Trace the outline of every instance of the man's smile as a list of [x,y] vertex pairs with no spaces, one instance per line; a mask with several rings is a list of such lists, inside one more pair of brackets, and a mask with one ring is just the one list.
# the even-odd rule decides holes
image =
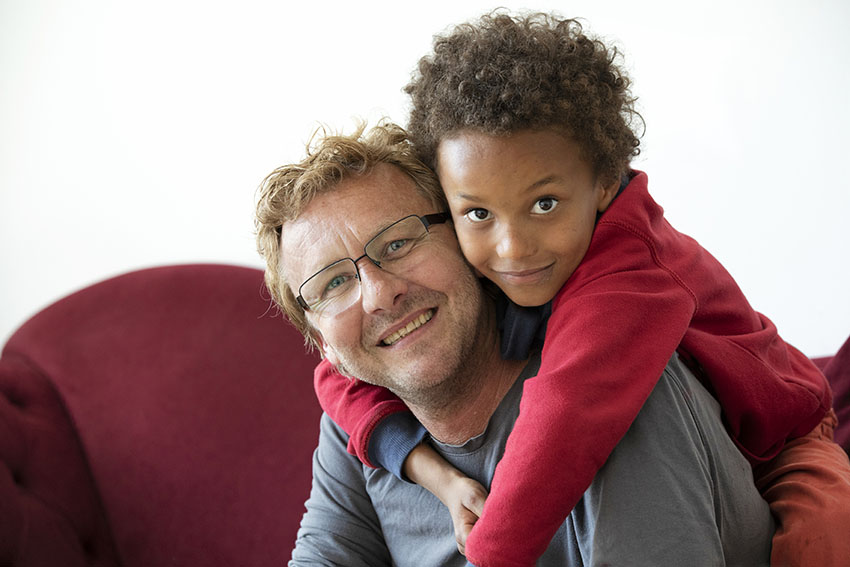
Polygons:
[[391,346],[417,329],[432,319],[435,312],[435,309],[429,309],[422,313],[400,328],[396,330],[380,341],[381,346]]

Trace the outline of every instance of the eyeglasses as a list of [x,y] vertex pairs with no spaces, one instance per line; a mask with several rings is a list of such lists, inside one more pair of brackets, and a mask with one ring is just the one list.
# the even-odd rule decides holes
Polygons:
[[403,218],[383,229],[364,245],[364,254],[355,259],[343,258],[323,268],[300,285],[297,301],[305,309],[323,316],[333,316],[352,306],[361,296],[360,274],[357,264],[362,258],[368,258],[375,266],[394,274],[399,274],[414,265],[420,245],[427,240],[430,225],[445,223],[450,217],[448,212],[420,216],[412,215]]

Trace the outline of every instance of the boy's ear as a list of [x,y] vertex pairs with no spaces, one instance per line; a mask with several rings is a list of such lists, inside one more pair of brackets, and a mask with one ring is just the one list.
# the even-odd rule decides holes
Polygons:
[[604,212],[612,202],[618,191],[620,186],[620,179],[615,178],[611,181],[605,181],[601,179],[597,181],[597,188],[599,196],[597,209],[599,213]]

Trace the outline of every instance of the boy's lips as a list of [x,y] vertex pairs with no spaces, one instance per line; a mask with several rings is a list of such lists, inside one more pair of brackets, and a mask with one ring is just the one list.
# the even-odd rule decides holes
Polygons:
[[417,329],[421,327],[431,320],[435,312],[435,308],[430,308],[412,317],[405,323],[400,324],[379,341],[379,346],[391,346],[407,336]]
[[520,270],[515,270],[495,271],[494,273],[501,279],[507,283],[515,285],[527,285],[539,283],[548,277],[551,274],[553,263],[543,267]]

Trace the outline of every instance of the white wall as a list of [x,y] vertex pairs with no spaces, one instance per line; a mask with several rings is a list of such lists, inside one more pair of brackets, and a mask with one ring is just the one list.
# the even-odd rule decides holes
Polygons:
[[[137,268],[179,262],[225,262],[262,266],[254,250],[252,217],[255,187],[275,166],[300,159],[304,142],[318,121],[350,129],[353,116],[406,118],[406,101],[401,89],[419,57],[428,51],[433,33],[497,6],[496,1],[366,2],[209,1],[1,0],[0,13],[0,343],[30,315],[61,296],[100,279]],[[754,305],[775,320],[785,338],[810,355],[832,354],[850,333],[848,246],[850,242],[850,183],[847,172],[850,76],[850,4],[843,0],[776,1],[726,0],[698,3],[625,0],[522,3],[501,1],[511,8],[558,9],[562,15],[586,17],[589,29],[620,44],[648,127],[637,167],[650,173],[651,189],[676,227],[696,237],[731,270]]]

